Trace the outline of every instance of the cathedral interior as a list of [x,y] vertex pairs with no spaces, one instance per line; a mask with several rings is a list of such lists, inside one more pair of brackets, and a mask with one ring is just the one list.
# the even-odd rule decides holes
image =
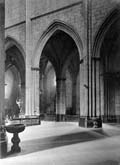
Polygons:
[[[119,131],[120,121],[120,0],[52,0],[0,0],[0,157],[4,164],[12,164],[16,163],[16,152],[19,152],[20,156],[19,160],[16,164],[23,164],[27,161],[22,161],[22,156],[27,155],[26,157],[31,161],[29,154],[33,154],[34,161],[31,163],[38,164],[34,157],[38,157],[40,163],[45,164],[57,165],[62,164],[75,164],[88,165],[93,164],[98,165],[111,164],[120,165],[120,158],[117,153],[120,151],[120,145],[119,140],[120,135]],[[9,154],[10,147],[11,139],[12,138],[13,145]],[[93,144],[93,156],[89,151]],[[59,151],[59,158],[53,153]],[[22,138],[21,147],[22,151],[18,145]],[[66,152],[70,150],[70,154],[67,158]],[[47,153],[51,157],[44,158]],[[88,163],[85,158],[88,153]],[[39,158],[40,151],[43,158]],[[79,156],[78,152],[84,156]],[[19,140],[18,133],[21,135]],[[10,158],[10,162],[6,160]],[[114,159],[112,155],[113,151]]]

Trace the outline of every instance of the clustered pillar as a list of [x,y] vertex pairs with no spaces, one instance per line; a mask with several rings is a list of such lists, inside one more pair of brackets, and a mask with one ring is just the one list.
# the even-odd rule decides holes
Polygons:
[[73,115],[77,114],[76,113],[76,98],[77,100],[76,91],[76,86],[77,82],[76,78],[77,76],[73,78],[72,85],[72,107]]
[[32,51],[31,36],[31,18],[30,20],[31,16],[31,8],[30,1],[28,0],[26,0],[26,80],[25,78],[26,86],[26,95],[25,99],[26,97],[25,101],[26,99],[25,104],[26,102],[25,109],[26,113],[25,114],[26,116],[30,116],[32,113],[32,88],[31,90],[32,84],[32,76],[31,65]]
[[[101,112],[101,104],[100,81],[101,83],[100,76],[100,59],[94,55],[92,49],[93,51],[92,42],[93,44],[92,37],[92,0],[86,0],[85,2],[86,10],[87,8],[86,17],[86,24],[87,22],[86,31],[86,39],[87,37],[85,51],[83,52],[84,56],[83,61],[80,65],[81,65],[80,68],[83,68],[80,73],[80,75],[82,71],[84,72],[83,77],[80,76],[80,82],[81,86],[82,90],[80,90],[80,116],[79,125],[85,127],[102,127]],[[81,82],[84,82],[84,84],[82,83]]]

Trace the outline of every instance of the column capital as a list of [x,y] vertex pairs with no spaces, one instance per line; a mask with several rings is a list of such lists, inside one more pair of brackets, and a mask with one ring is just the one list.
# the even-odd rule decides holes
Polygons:
[[94,56],[93,55],[92,60],[96,61],[100,61],[101,60],[100,57],[96,57]]
[[66,81],[66,78],[57,78],[56,81]]
[[35,67],[31,67],[31,70],[34,71],[40,71],[40,68]]

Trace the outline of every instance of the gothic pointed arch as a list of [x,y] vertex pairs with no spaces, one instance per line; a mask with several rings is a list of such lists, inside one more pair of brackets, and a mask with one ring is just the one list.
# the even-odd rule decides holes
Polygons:
[[83,46],[82,41],[80,37],[76,31],[69,25],[68,25],[65,23],[61,21],[55,20],[44,32],[38,41],[34,51],[34,55],[35,55],[33,59],[32,60],[32,66],[35,67],[39,67],[39,63],[41,54],[44,47],[50,37],[58,30],[60,30],[68,34],[73,39],[77,46],[79,52],[80,60],[82,57]]
[[92,55],[95,56],[99,57],[100,55],[100,48],[103,41],[106,33],[114,22],[118,20],[120,17],[120,9],[118,8],[116,8],[112,10],[105,19],[96,33],[93,45],[93,51]]
[[17,40],[10,36],[7,36],[5,39],[5,50],[7,50],[8,49],[14,45],[17,47],[22,54],[25,60],[25,51],[23,47],[21,45]]
[[[11,88],[12,92],[11,91],[12,95],[11,98],[13,99],[13,105],[15,105],[14,101],[18,99],[18,97],[22,100],[22,104],[23,114],[25,111],[25,52],[23,48],[20,43],[16,41],[17,40],[9,36],[7,36],[5,40],[5,53],[6,57],[5,64],[5,68],[6,76],[9,77],[11,76],[7,74],[11,73],[12,74],[14,78],[12,79],[14,80],[13,84],[17,84],[15,86],[16,90],[13,88]],[[18,95],[14,93],[18,93],[16,92],[20,93]],[[12,97],[13,95],[16,97]],[[11,102],[10,98],[9,101],[10,102]],[[9,86],[9,84],[6,85]],[[18,92],[19,90],[20,92]]]
[[120,38],[119,32],[120,28],[119,19],[120,21],[120,8],[118,7],[111,11],[109,15],[106,18],[100,27],[95,37],[93,48],[93,52],[92,53],[93,57],[95,57],[93,63],[92,62],[94,69],[94,75],[92,75],[96,78],[94,79],[95,83],[101,82],[100,83],[99,91],[100,101],[99,99],[101,109],[101,113],[103,117],[103,122],[110,121],[108,120],[116,121],[116,116],[119,115],[118,106],[119,104],[120,106],[119,97],[120,90],[119,87],[119,81],[120,81],[119,77],[120,69],[119,64],[120,58],[119,54],[120,50],[119,46]]
[[[62,116],[64,119],[64,116],[70,113],[71,115],[75,114],[78,115],[79,107],[76,106],[79,101],[79,91],[77,94],[76,90],[79,85],[79,82],[77,82],[77,78],[81,78],[76,74],[76,76],[74,71],[78,72],[75,69],[79,70],[80,58],[82,58],[83,45],[80,37],[77,33],[71,26],[66,24],[66,23],[59,21],[54,21],[44,32],[40,38],[34,52],[34,56],[31,62],[32,62],[32,67],[35,68],[39,68],[40,72],[40,78],[38,77],[35,79],[39,79],[39,84],[38,83],[40,90],[40,107],[41,113],[50,113],[56,115],[56,120],[58,120],[59,116],[64,115]],[[54,68],[55,76],[53,73],[53,79],[45,72],[44,71],[47,65],[48,61],[51,62],[52,66]],[[70,88],[68,92],[68,90],[67,86],[69,82],[73,85]],[[70,91],[71,95],[71,97],[72,98],[68,97]],[[71,103],[67,104],[69,99]],[[59,98],[59,92],[61,96]],[[48,79],[50,81],[47,83]],[[49,75],[52,76],[52,73]],[[64,101],[67,100],[67,102]],[[75,76],[72,75],[74,74]],[[54,84],[55,81],[55,86]],[[47,91],[45,90],[48,89]],[[69,113],[67,112],[70,111]]]
[[7,59],[7,52],[10,56],[14,56],[11,54],[16,54],[17,52],[17,56],[14,57],[16,58],[15,63],[16,67],[20,72],[22,82],[25,83],[25,53],[23,47],[18,43],[20,42],[18,42],[13,38],[9,36],[7,36],[5,40],[5,45],[6,57]]

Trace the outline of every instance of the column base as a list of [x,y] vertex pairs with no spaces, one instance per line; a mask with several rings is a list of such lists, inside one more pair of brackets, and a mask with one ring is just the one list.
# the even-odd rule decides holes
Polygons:
[[56,114],[56,120],[57,122],[64,121],[65,121],[65,114]]
[[80,117],[79,120],[79,126],[89,128],[101,128],[102,126],[102,119],[99,117]]
[[1,159],[7,156],[7,142],[6,133],[4,132],[0,132],[0,159]]

